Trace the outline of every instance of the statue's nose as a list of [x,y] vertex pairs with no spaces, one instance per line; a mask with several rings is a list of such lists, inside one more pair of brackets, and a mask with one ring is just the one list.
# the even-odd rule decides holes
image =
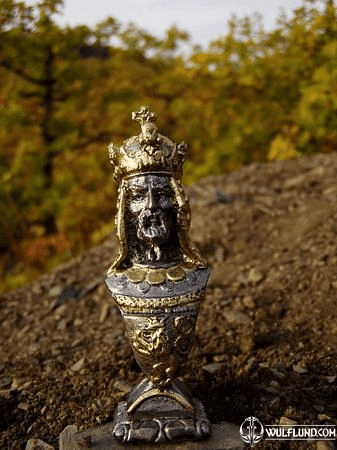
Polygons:
[[147,208],[152,209],[154,209],[156,207],[156,203],[155,198],[151,189],[149,189],[147,197],[147,201],[146,204]]

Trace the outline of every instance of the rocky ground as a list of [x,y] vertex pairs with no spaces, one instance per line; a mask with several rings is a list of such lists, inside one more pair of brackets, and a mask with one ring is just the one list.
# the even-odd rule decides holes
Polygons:
[[[275,424],[289,420],[302,424],[336,424],[337,405],[337,154],[318,154],[296,160],[253,165],[227,175],[204,179],[188,189],[192,210],[191,237],[212,266],[212,275],[198,322],[195,340],[188,363],[181,368],[180,376],[202,400],[213,423],[225,420],[240,424],[249,415],[257,416],[263,424]],[[25,449],[28,439],[38,438],[56,449],[60,432],[69,424],[76,424],[83,429],[110,422],[118,401],[142,376],[132,354],[119,313],[111,301],[104,283],[104,274],[117,249],[117,243],[112,234],[105,242],[22,288],[3,295],[0,300],[1,332],[0,365],[0,449]],[[289,448],[322,449],[335,448],[326,442],[301,442],[264,442],[253,448]]]

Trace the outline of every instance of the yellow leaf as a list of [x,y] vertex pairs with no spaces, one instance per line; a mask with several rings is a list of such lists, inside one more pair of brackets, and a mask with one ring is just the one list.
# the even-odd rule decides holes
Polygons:
[[268,154],[267,156],[268,160],[285,160],[294,158],[298,156],[298,152],[297,152],[294,144],[290,140],[279,134],[271,142],[269,148]]

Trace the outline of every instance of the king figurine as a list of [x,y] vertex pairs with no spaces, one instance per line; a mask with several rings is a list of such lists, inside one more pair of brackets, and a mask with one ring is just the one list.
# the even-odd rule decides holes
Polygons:
[[146,377],[128,395],[125,401],[119,402],[113,425],[113,434],[118,441],[128,443],[144,443],[203,439],[211,435],[211,426],[200,401],[192,396],[186,387],[174,377],[178,366],[187,358],[193,338],[200,304],[203,299],[209,273],[207,265],[189,239],[190,211],[189,204],[180,183],[186,147],[185,143],[176,144],[166,137],[159,134],[155,124],[156,116],[143,105],[139,111],[132,114],[133,119],[140,122],[141,133],[126,140],[120,148],[109,145],[109,158],[114,170],[113,175],[119,186],[116,221],[120,249],[107,274],[106,283],[114,300],[121,312],[135,357]]

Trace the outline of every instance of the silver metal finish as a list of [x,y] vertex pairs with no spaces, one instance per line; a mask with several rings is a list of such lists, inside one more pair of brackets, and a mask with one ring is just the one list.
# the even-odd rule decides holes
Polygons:
[[106,283],[121,312],[135,357],[146,377],[118,406],[114,421],[114,435],[119,442],[134,443],[197,440],[211,436],[211,427],[200,401],[193,398],[185,387],[174,377],[178,366],[187,358],[194,334],[200,304],[203,299],[209,273],[205,262],[190,241],[188,235],[190,216],[189,204],[180,183],[186,143],[176,144],[159,134],[155,123],[155,115],[145,106],[131,116],[141,124],[141,134],[127,139],[121,148],[109,145],[109,155],[115,178],[119,184],[118,209],[116,220],[120,251],[109,270]]

